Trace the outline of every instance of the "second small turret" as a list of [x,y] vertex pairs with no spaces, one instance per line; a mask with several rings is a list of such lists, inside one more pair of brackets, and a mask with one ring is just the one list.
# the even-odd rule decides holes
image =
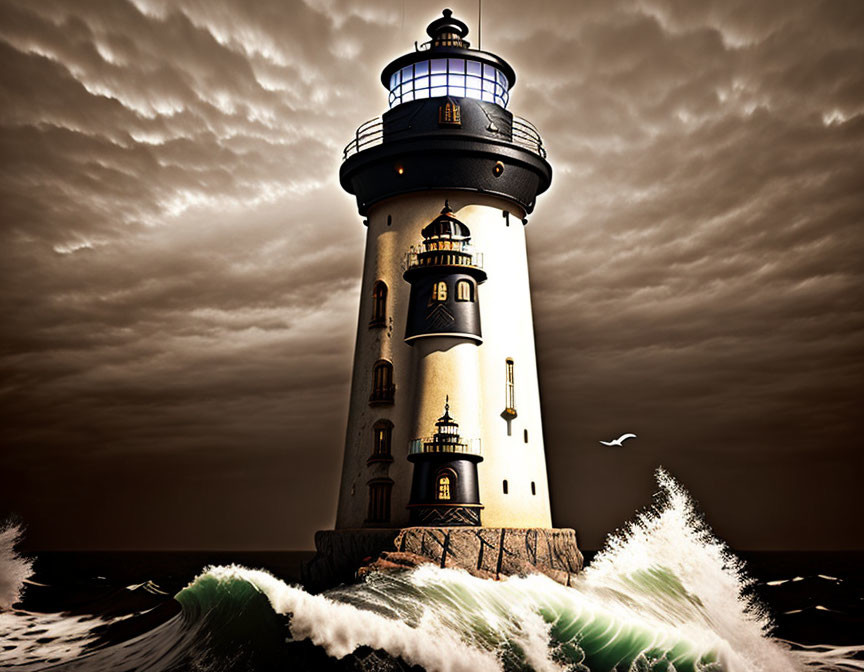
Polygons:
[[442,213],[422,230],[423,244],[408,253],[404,277],[411,285],[405,340],[411,345],[418,338],[438,336],[464,337],[477,343],[482,343],[478,290],[478,286],[488,278],[482,267],[482,256],[472,250],[470,229],[454,217],[446,200]]

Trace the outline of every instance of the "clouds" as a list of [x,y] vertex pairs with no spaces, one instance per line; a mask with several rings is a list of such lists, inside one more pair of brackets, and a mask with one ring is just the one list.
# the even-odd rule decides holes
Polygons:
[[[364,232],[351,200],[337,185],[341,149],[356,126],[385,109],[378,73],[387,61],[411,47],[440,6],[381,4],[265,2],[216,4],[88,0],[84,2],[4,2],[0,24],[1,258],[3,469],[13,483],[0,497],[0,509],[16,509],[29,519],[38,545],[182,544],[181,525],[165,531],[166,510],[151,496],[152,469],[189,525],[211,506],[232,517],[251,500],[273,512],[241,537],[254,547],[306,546],[315,527],[328,525],[338,476]],[[812,472],[815,488],[852,488],[862,375],[861,232],[864,129],[860,3],[682,3],[652,2],[541,3],[528,14],[515,2],[484,7],[483,46],[511,61],[519,76],[510,107],[542,130],[555,172],[552,189],[542,197],[527,229],[556,522],[579,527],[590,547],[646,500],[652,468],[661,462],[682,477],[735,545],[797,545],[789,521],[806,516],[795,490]],[[843,497],[816,502],[823,523],[807,530],[809,545],[839,546],[852,525]],[[78,538],[58,530],[49,502],[65,501],[95,522],[92,531]],[[601,453],[595,439],[618,432],[622,423],[640,435],[640,445],[622,457]],[[81,487],[105,491],[130,531],[117,532]],[[241,533],[210,527],[185,538],[188,546],[219,546]],[[307,511],[314,500],[316,514],[275,535],[287,511]],[[473,26],[476,7],[466,1],[452,8]],[[595,487],[615,482],[621,494],[610,502]],[[743,501],[717,494],[734,482]],[[766,518],[743,515],[763,506]],[[212,483],[230,483],[224,496]]]
[[[657,6],[573,35],[570,41],[581,43],[570,84],[556,70],[552,87],[535,78],[549,118],[541,125],[548,145],[564,149],[569,193],[534,218],[555,221],[557,226],[532,229],[532,267],[541,365],[547,373],[544,397],[558,407],[546,429],[579,438],[620,428],[613,418],[639,419],[638,435],[662,437],[666,445],[651,445],[654,460],[689,471],[687,453],[700,455],[702,473],[685,479],[698,495],[718,488],[709,475],[724,459],[742,460],[733,480],[754,475],[753,499],[763,506],[791,483],[800,481],[811,461],[833,456],[839,469],[811,487],[852,487],[839,465],[861,465],[854,408],[861,386],[861,197],[855,185],[862,170],[861,96],[847,85],[860,79],[861,50],[850,46],[849,20],[861,23],[858,9],[814,6],[743,19],[737,12],[694,12]],[[607,462],[574,449],[567,463],[577,472],[603,473],[601,484],[648,466]],[[827,545],[842,544],[850,521],[834,510],[809,532]],[[791,543],[754,525],[748,532],[737,530],[732,543],[782,546]],[[782,516],[800,519],[813,500],[790,497]],[[561,390],[582,388],[580,410],[567,415]],[[859,111],[836,126],[825,119],[834,108]],[[624,495],[618,514],[622,516],[645,495],[640,489],[636,497]],[[534,77],[542,77],[545,57],[540,55]],[[589,499],[602,496],[586,481]],[[720,506],[731,519],[736,505]],[[560,252],[544,258],[543,248]]]

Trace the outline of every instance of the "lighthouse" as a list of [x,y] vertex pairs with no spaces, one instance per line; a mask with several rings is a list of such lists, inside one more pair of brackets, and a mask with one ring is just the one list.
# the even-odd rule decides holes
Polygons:
[[[389,63],[381,74],[391,108],[380,118],[362,124],[345,150],[339,178],[344,189],[355,196],[367,228],[366,246],[349,416],[336,528],[398,527],[425,522],[412,515],[419,489],[437,492],[435,482],[419,483],[416,474],[427,463],[421,458],[448,398],[450,416],[458,421],[463,442],[457,455],[483,459],[476,463],[479,504],[469,516],[465,508],[441,499],[438,510],[455,509],[459,515],[428,517],[430,524],[483,525],[513,527],[551,527],[551,520],[541,419],[524,227],[538,194],[548,189],[552,176],[540,135],[531,124],[507,110],[516,75],[510,64],[494,54],[470,48],[467,25],[446,10],[426,28],[430,41]],[[446,475],[429,472],[430,479]]]
[[[345,148],[339,176],[342,188],[353,195],[367,231],[349,410],[335,530],[319,532],[315,540],[321,557],[372,555],[376,538],[385,547],[395,536],[405,551],[405,529],[438,530],[448,539],[457,531],[480,542],[477,569],[497,553],[498,564],[489,571],[500,572],[505,552],[509,529],[523,531],[517,544],[537,550],[538,531],[543,531],[549,557],[566,558],[563,573],[576,572],[582,563],[572,530],[553,530],[543,440],[525,234],[538,195],[549,189],[552,173],[538,129],[507,110],[517,75],[506,61],[492,53],[470,47],[467,25],[447,10],[427,26],[429,40],[384,66],[381,76],[390,109],[361,125]],[[415,551],[423,555],[434,545],[422,540]],[[497,551],[484,553],[484,544],[497,544]]]

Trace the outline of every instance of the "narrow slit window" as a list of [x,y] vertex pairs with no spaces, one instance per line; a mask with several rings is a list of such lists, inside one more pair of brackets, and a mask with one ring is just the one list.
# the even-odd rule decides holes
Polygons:
[[524,428],[523,433],[524,443],[528,444],[528,430]]
[[531,483],[531,492],[533,496],[536,496],[536,484],[533,480]]
[[506,361],[506,409],[511,410],[515,410],[515,399],[514,364],[514,360],[509,357]]
[[504,479],[502,484],[503,488],[503,494],[508,494],[509,489],[508,480]]

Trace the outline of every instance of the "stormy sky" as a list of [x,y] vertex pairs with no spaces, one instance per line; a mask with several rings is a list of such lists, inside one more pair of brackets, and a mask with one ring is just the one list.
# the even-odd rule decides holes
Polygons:
[[[31,548],[310,549],[314,530],[333,526],[344,434],[365,230],[351,197],[337,185],[341,150],[359,124],[387,109],[378,73],[389,60],[409,50],[445,5],[431,0],[389,1],[0,0],[0,269],[0,517],[13,513],[26,523]],[[695,495],[715,531],[737,549],[862,549],[864,338],[864,2],[674,1],[484,2],[481,46],[506,58],[518,73],[509,108],[540,127],[554,171],[552,190],[540,198],[527,230],[554,522],[576,528],[585,547],[594,548],[652,498],[654,469],[662,464]],[[476,1],[460,0],[447,5],[470,24],[476,47]],[[639,436],[617,450],[598,444],[627,431]]]

